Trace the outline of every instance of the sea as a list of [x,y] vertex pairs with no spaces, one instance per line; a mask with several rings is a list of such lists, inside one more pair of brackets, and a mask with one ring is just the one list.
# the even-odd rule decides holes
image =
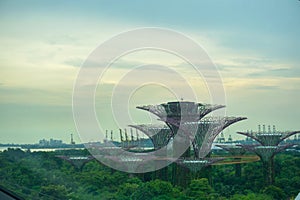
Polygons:
[[[85,148],[33,148],[29,150],[32,152],[52,152],[58,150],[68,150],[73,149],[78,150],[82,150]],[[8,149],[8,148],[15,149],[20,149],[24,151],[27,151],[27,148],[23,148],[16,146],[6,146],[4,147],[0,147],[0,152],[2,152]]]

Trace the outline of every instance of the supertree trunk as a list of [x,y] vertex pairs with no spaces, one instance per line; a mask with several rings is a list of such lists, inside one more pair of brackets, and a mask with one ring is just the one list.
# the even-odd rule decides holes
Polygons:
[[175,184],[176,186],[178,178],[177,175],[177,168],[178,166],[175,162],[171,164],[172,170],[172,174],[171,178],[172,176],[171,181],[174,186]]
[[178,169],[177,167],[178,171],[178,177],[176,186],[177,185],[178,185],[182,187],[186,187],[189,184],[190,180],[190,173],[188,169],[182,166],[178,165],[177,164]]
[[162,180],[167,181],[168,181],[168,176],[167,175],[168,171],[168,167],[165,167],[157,171],[157,177]]
[[[179,185],[183,187],[187,186],[189,184],[191,177],[190,170],[182,166],[178,166],[179,171],[178,175],[179,179],[178,184]],[[184,158],[189,158],[190,156],[190,148],[188,148],[184,153],[182,156]]]
[[242,173],[242,171],[241,164],[239,163],[235,165],[235,176],[237,177],[241,177]]
[[275,159],[271,158],[269,160],[261,162],[263,163],[264,176],[265,182],[266,187],[267,186],[275,184],[274,183],[274,160]]
[[272,185],[275,183],[275,175],[274,162],[274,158],[272,157],[269,162],[271,162],[269,164],[270,168],[269,169],[269,175],[270,179],[269,184]]
[[[208,180],[210,185],[213,186],[212,171],[212,166],[210,165],[208,166],[207,166],[206,170],[207,168]],[[211,158],[211,152],[209,152],[207,156],[207,158]]]

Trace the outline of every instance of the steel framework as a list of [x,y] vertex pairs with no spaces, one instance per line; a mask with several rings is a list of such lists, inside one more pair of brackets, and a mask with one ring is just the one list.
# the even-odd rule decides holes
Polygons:
[[200,171],[203,167],[206,167],[215,163],[219,161],[224,160],[224,158],[203,158],[199,159],[189,158],[181,158],[176,161],[176,162],[181,165],[187,168],[191,171],[194,172]]
[[274,125],[272,132],[270,126],[268,126],[268,131],[265,130],[265,125],[263,125],[263,130],[261,130],[261,128],[260,124],[257,132],[250,131],[252,132],[236,132],[239,134],[244,135],[253,139],[260,143],[261,145],[268,146],[277,146],[281,142],[289,137],[298,133],[300,133],[300,131],[284,131],[286,132],[281,131],[277,131]]
[[[130,126],[140,130],[150,137],[156,150],[167,145],[171,138],[174,137],[173,146],[176,151],[176,145],[183,146],[190,146],[191,143],[194,150],[195,158],[204,158],[210,151],[213,141],[220,132],[227,127],[236,122],[247,119],[246,117],[208,117],[204,118],[204,116],[213,111],[225,107],[222,105],[216,105],[206,104],[184,101],[180,102],[170,102],[158,105],[139,106],[136,108],[148,111],[158,116],[160,120],[166,123],[170,130],[165,127],[159,127],[151,125],[132,125]],[[187,156],[188,154],[183,155]]]
[[[176,134],[178,125],[179,124],[183,122],[194,122],[198,121],[211,112],[218,109],[226,107],[223,105],[219,105],[205,104],[186,101],[182,101],[180,102],[172,102],[164,103],[159,105],[155,105],[137,106],[138,110],[139,109],[145,110],[159,117],[159,119],[165,122],[170,128],[173,134]],[[174,123],[169,123],[172,122]]]
[[82,169],[85,164],[94,159],[94,157],[90,156],[55,156],[57,157],[67,161],[68,162],[78,169]]
[[231,125],[237,122],[247,119],[246,117],[225,117],[213,118],[209,117],[203,119],[199,122],[197,122],[197,131],[194,139],[192,142],[196,158],[204,158],[209,152],[211,148],[212,144],[214,140],[217,136],[219,134],[226,128]]
[[151,140],[153,144],[155,150],[159,149],[167,145],[169,142],[172,136],[172,132],[171,131],[168,127],[164,126],[158,126],[150,124],[143,124],[139,125],[128,125],[141,131],[148,136]]
[[285,131],[287,132],[280,131],[276,131],[275,126],[273,126],[273,131],[271,131],[271,126],[268,126],[268,131],[266,131],[265,126],[264,124],[263,126],[263,130],[261,130],[261,126],[259,124],[257,133],[252,131],[250,132],[236,132],[243,135],[244,135],[253,139],[257,141],[260,144],[252,145],[240,145],[244,148],[249,151],[253,152],[260,157],[263,166],[265,177],[265,181],[267,185],[270,185],[274,183],[274,157],[277,153],[281,152],[290,147],[294,144],[290,144],[280,145],[281,142],[291,136],[296,134],[300,132],[300,131]]

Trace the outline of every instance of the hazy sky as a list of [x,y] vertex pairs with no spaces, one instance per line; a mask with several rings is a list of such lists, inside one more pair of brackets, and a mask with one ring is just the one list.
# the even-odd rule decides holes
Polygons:
[[[118,33],[141,27],[161,27],[175,30],[189,36],[204,48],[218,68],[223,81],[226,94],[226,115],[247,116],[248,120],[239,123],[228,128],[225,133],[236,137],[236,130],[256,129],[258,124],[275,124],[279,130],[300,130],[300,109],[298,104],[300,97],[300,4],[299,0],[245,1],[234,0],[214,1],[125,1],[28,1],[0,0],[0,7],[0,98],[0,143],[32,143],[44,138],[53,138],[69,141],[70,133],[74,133],[76,142],[79,142],[72,116],[72,92],[75,79],[82,63],[97,46]],[[101,87],[109,94],[116,84],[115,80],[130,66],[142,64],[163,64],[180,70],[184,77],[203,93],[200,101],[210,101],[205,86],[201,80],[184,70],[187,66],[180,59],[162,52],[145,51],[126,56],[115,63],[115,68],[110,71]],[[165,89],[156,85],[148,85],[137,92],[130,98],[130,108],[144,103],[148,104],[172,100],[173,96]],[[97,115],[107,121],[107,129],[117,130],[116,125],[110,122],[109,106],[102,104],[104,100],[98,95],[100,99],[96,101]],[[137,118],[134,122],[143,122],[149,118],[146,112],[140,111],[131,113]],[[173,86],[180,83],[173,81]],[[141,77],[146,75],[142,72]]]

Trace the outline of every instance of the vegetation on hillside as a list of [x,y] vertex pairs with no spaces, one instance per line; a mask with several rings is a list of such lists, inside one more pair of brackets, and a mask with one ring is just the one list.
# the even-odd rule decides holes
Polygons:
[[[255,162],[242,164],[242,177],[235,177],[235,165],[220,165],[212,166],[203,170],[198,174],[196,179],[191,179],[188,184],[184,186],[172,185],[170,180],[160,180],[154,173],[140,174],[130,174],[116,171],[109,168],[94,160],[87,163],[80,169],[76,168],[66,161],[55,156],[60,155],[88,155],[88,151],[84,151],[38,152],[25,152],[19,149],[10,149],[0,153],[0,185],[12,191],[25,199],[70,199],[74,200],[89,199],[106,199],[125,200],[138,199],[148,200],[152,199],[156,200],[183,199],[193,200],[198,199],[241,200],[259,199],[263,200],[274,199],[293,199],[300,191],[300,153],[284,152],[275,157],[275,184],[270,186],[264,186],[262,166],[260,162]],[[170,174],[171,167],[168,167],[168,174]]]

